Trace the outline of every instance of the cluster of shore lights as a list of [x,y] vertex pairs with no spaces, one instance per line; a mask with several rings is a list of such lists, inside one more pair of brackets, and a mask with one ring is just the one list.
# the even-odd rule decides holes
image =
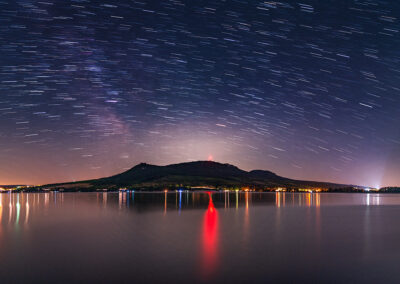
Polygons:
[[367,192],[374,192],[375,191],[376,192],[380,190],[377,188],[365,188],[364,191]]
[[[296,191],[301,192],[307,192],[311,193],[315,192],[319,192],[328,191],[321,188],[300,188]],[[288,190],[285,188],[280,188],[282,187],[275,189],[275,192],[285,192]]]

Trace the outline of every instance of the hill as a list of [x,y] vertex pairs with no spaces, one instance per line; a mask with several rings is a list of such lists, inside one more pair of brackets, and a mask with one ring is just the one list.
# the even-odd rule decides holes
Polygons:
[[226,188],[248,187],[257,188],[276,187],[299,188],[309,187],[316,188],[328,188],[333,189],[349,187],[352,185],[337,184],[333,183],[310,181],[295,180],[279,176],[272,172],[263,170],[244,171],[233,165],[209,161],[198,161],[161,166],[143,163],[139,164],[127,171],[110,177],[72,183],[67,183],[48,185],[45,187],[50,188],[84,189],[115,188],[126,187],[144,189],[161,189],[166,188],[189,187]]

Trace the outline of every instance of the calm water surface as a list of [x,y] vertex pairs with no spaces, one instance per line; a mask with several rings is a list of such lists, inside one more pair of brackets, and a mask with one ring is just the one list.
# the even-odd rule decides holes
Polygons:
[[197,192],[145,193],[132,192],[128,193],[54,193],[32,194],[0,194],[0,283],[241,283],[374,283],[379,282],[400,283],[399,261],[400,257],[400,195],[390,194],[345,194],[327,193],[323,194],[295,193],[217,193]]

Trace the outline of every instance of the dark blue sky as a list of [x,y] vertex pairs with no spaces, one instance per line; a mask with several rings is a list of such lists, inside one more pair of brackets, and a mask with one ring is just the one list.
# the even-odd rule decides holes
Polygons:
[[164,164],[204,159],[211,155],[218,161],[232,163],[244,169],[268,169],[287,177],[379,186],[400,184],[400,22],[400,5],[398,1],[166,1],[38,1],[14,0],[0,2],[0,183],[39,183],[75,180],[111,175],[141,162]]

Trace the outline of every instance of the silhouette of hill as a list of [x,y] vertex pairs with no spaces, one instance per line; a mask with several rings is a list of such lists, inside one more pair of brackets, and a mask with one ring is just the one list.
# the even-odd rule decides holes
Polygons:
[[192,162],[173,164],[165,166],[160,166],[143,163],[137,165],[125,172],[110,177],[72,183],[67,183],[52,185],[46,187],[87,188],[111,188],[130,187],[144,189],[155,189],[185,187],[197,187],[222,188],[243,187],[248,186],[256,188],[275,187],[299,188],[303,187],[342,188],[352,186],[347,185],[323,182],[295,180],[279,176],[272,172],[263,170],[244,171],[233,165],[209,161],[198,161]]

